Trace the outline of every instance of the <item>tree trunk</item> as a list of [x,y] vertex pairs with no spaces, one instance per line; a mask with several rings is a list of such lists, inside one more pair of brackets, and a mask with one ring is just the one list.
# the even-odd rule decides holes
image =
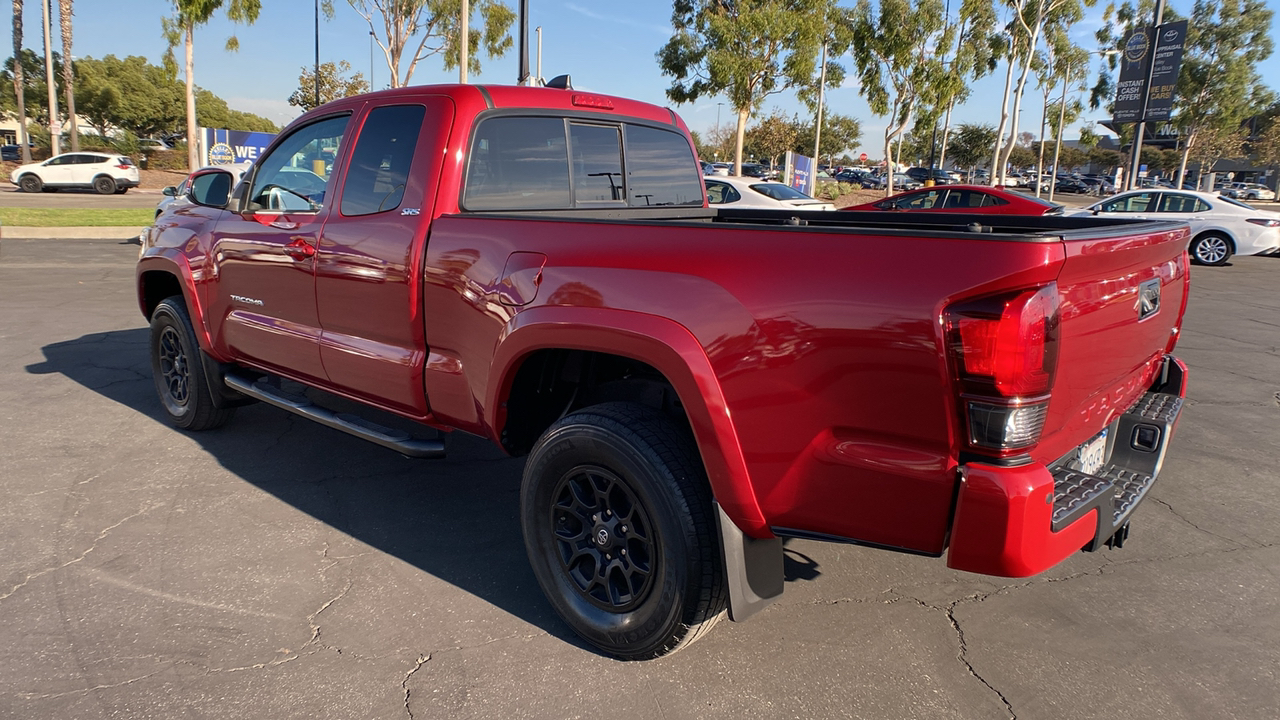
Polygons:
[[1069,64],[1064,74],[1059,119],[1056,135],[1054,161],[1054,176],[1051,181],[1048,200],[1052,202],[1056,185],[1056,178],[1060,172],[1059,164],[1060,160],[1060,153],[1065,132],[1065,111],[1070,69]]
[[1044,92],[1044,100],[1042,111],[1041,131],[1039,137],[1039,149],[1037,165],[1037,175],[1035,183],[1035,197],[1041,197],[1041,179],[1044,174],[1045,131],[1047,124],[1048,91]]
[[72,153],[80,150],[79,133],[74,100],[74,72],[72,62],[72,32],[73,0],[59,0],[60,14],[60,22],[63,52],[63,74],[65,98],[69,123],[70,144]]
[[1008,65],[1002,100],[1000,119],[996,134],[996,141],[994,145],[991,169],[991,185],[999,186],[1004,184],[1005,170],[1001,163],[1002,151],[1001,144],[1009,114],[1009,98],[1013,77],[1013,59],[1011,56]]
[[1005,147],[1001,157],[1002,167],[1007,164],[1013,148],[1017,141],[1022,98],[1025,90],[1027,76],[1030,71],[1035,48],[1038,42],[1039,28],[1031,36],[1022,70],[1014,92],[1012,114],[1012,125],[1009,135],[1009,142]]
[[738,176],[742,175],[742,159],[746,124],[750,111],[750,107],[737,110],[738,120],[735,135],[735,147],[734,174]]
[[[1181,155],[1180,164],[1177,180],[1178,187],[1181,188],[1185,180],[1185,173],[1190,153],[1195,141],[1195,132],[1187,135]],[[1200,183],[1203,184],[1203,179],[1207,174],[1204,168],[1201,166],[1200,175]],[[1204,189],[1201,185],[1200,190],[1207,192],[1212,192],[1212,187]]]
[[892,134],[890,129],[886,127],[884,139],[885,164],[886,180],[886,196],[893,194],[894,190],[893,186],[895,165],[895,159],[892,150]]
[[18,125],[18,143],[21,148],[22,164],[28,164],[32,162],[27,125],[27,118],[25,104],[25,80],[21,61],[22,53],[22,44],[23,0],[13,0],[14,89],[17,103]]
[[60,125],[58,119],[56,85],[53,67],[51,40],[51,10],[49,5],[46,1],[42,0],[43,30],[45,62],[45,70],[48,98],[48,128],[50,135],[50,148],[53,155],[60,155]]
[[194,55],[193,40],[194,28],[192,24],[188,23],[185,29],[185,94],[187,119],[186,132],[189,171],[195,171],[201,164],[199,154],[197,121],[194,78]]
[[[938,167],[945,169],[945,163],[951,117],[952,110],[954,105],[954,100],[948,104],[945,116],[942,142],[939,154]],[[972,173],[970,173],[970,179],[972,179]]]

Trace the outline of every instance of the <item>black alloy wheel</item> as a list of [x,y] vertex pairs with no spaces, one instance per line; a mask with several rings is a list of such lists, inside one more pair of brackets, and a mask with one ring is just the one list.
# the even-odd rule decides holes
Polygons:
[[150,333],[150,351],[154,383],[169,422],[178,427],[194,431],[216,428],[226,423],[234,415],[235,407],[216,407],[204,371],[203,360],[184,300],[180,295],[161,301],[152,313]]
[[678,651],[706,633],[724,613],[727,593],[709,484],[690,431],[655,409],[633,403],[612,402],[583,408],[555,422],[536,443],[526,464],[521,493],[521,518],[525,544],[533,572],[552,607],[578,635],[608,655],[627,660],[651,659]]
[[22,176],[19,180],[19,186],[23,192],[32,193],[42,192],[43,182],[38,176],[30,173]]
[[93,185],[93,189],[100,194],[105,195],[115,194],[117,188],[114,179],[105,175],[94,178]]
[[581,466],[562,477],[553,495],[551,523],[563,571],[568,574],[583,597],[598,607],[613,612],[627,612],[642,603],[652,586],[655,558],[651,524],[645,511],[626,482],[608,469],[597,466]]

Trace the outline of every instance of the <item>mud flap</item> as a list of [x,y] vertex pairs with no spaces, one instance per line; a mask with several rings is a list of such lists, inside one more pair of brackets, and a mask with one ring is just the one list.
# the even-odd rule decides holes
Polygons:
[[783,544],[781,538],[756,539],[745,535],[727,515],[719,505],[715,503],[720,531],[722,555],[729,589],[729,616],[732,621],[741,622],[758,612],[782,595],[784,584]]

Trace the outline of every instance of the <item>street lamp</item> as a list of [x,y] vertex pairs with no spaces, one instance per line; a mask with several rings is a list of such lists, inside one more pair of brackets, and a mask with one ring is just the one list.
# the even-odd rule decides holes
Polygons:
[[724,103],[722,102],[717,102],[717,119],[716,126],[718,130],[720,126],[720,109]]

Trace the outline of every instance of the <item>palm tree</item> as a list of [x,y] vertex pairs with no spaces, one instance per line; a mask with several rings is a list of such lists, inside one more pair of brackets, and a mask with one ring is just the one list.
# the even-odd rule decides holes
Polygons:
[[[201,164],[198,152],[194,75],[194,46],[193,39],[195,27],[207,23],[226,0],[173,0],[175,17],[162,19],[163,33],[169,45],[165,58],[166,67],[173,69],[176,65],[173,56],[173,49],[183,42],[185,49],[185,68],[187,128],[186,133],[189,169],[194,170]],[[261,6],[261,0],[228,0],[227,17],[234,22],[251,24],[257,19]],[[238,50],[238,39],[233,35],[226,42],[226,51]]]
[[14,64],[13,75],[19,122],[18,143],[21,147],[22,161],[25,164],[32,162],[26,124],[27,118],[25,104],[25,82],[21,60],[22,58],[23,0],[13,0],[13,24]]
[[62,67],[71,146],[71,152],[79,151],[79,141],[73,89],[74,83],[74,77],[72,63],[72,11],[73,0],[59,0],[61,33],[63,49],[63,63]]

